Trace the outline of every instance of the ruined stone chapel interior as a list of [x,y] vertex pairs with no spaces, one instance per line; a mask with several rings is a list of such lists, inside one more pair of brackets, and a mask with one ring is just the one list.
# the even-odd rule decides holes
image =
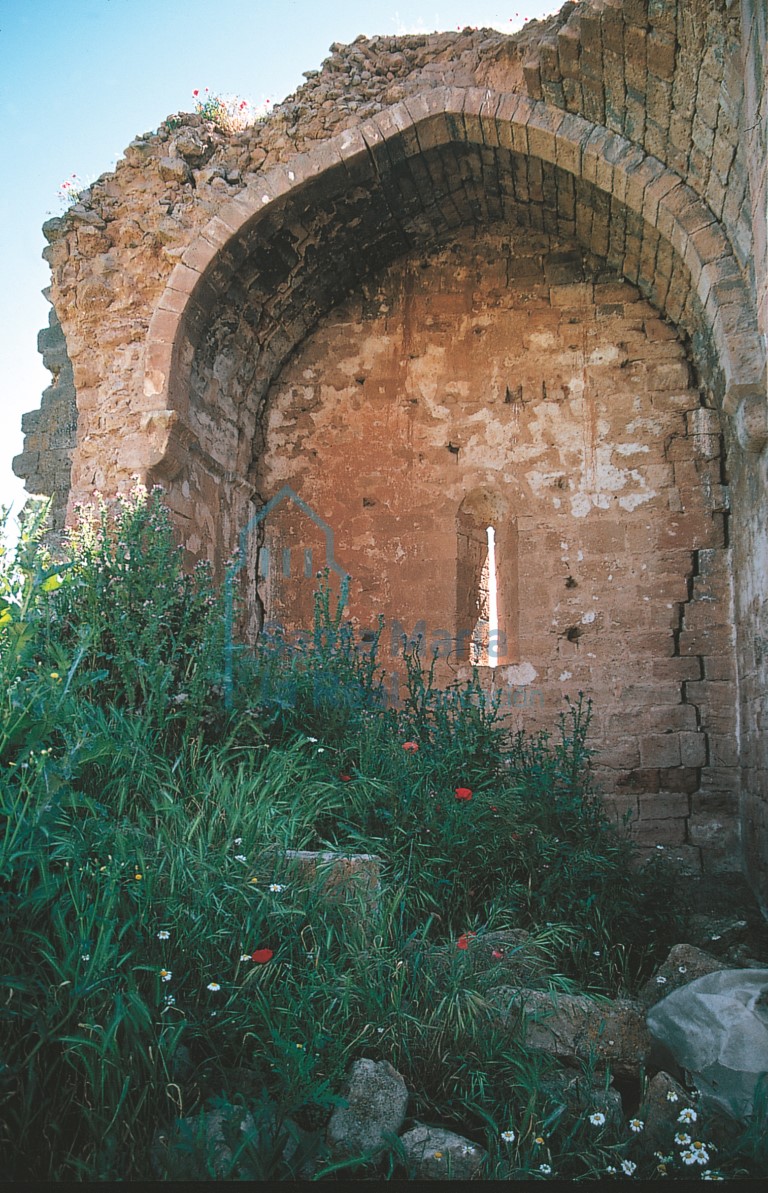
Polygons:
[[512,36],[488,30],[366,39],[341,47],[264,121],[228,134],[193,114],[178,114],[131,143],[114,172],[101,177],[66,214],[45,224],[52,315],[39,343],[53,380],[38,410],[24,417],[25,449],[14,465],[32,492],[51,494],[57,530],[95,490],[111,494],[140,481],[162,486],[188,560],[208,559],[221,577],[246,528],[247,561],[239,573],[250,610],[242,632],[253,637],[265,621],[304,625],[318,569],[330,562],[349,578],[348,613],[363,636],[383,617],[383,661],[396,679],[398,634],[421,632],[444,682],[465,679],[476,665],[486,687],[504,694],[512,721],[533,728],[554,723],[565,694],[591,697],[597,780],[616,815],[631,812],[634,838],[647,850],[662,847],[693,872],[743,871],[764,909],[768,904],[768,483],[765,0],[582,0]]

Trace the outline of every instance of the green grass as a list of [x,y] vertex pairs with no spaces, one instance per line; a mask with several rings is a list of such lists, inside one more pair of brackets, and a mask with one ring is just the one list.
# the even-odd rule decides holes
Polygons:
[[[153,1180],[151,1153],[158,1129],[171,1141],[156,1162],[239,1179],[292,1179],[309,1156],[326,1178],[371,1173],[363,1161],[340,1168],[325,1151],[324,1128],[351,1062],[362,1056],[390,1061],[412,1091],[408,1116],[450,1125],[488,1150],[487,1178],[524,1174],[589,1177],[627,1158],[632,1145],[611,1130],[596,1131],[557,1094],[557,1063],[525,1049],[519,1032],[498,1025],[489,991],[500,980],[456,944],[466,933],[523,928],[531,934],[519,953],[533,985],[607,995],[633,993],[675,937],[669,880],[661,869],[633,869],[632,847],[608,822],[589,782],[589,701],[567,706],[551,735],[510,737],[475,681],[460,690],[437,691],[417,652],[408,653],[408,698],[400,711],[384,703],[374,649],[362,652],[321,588],[314,638],[301,650],[274,642],[236,659],[233,708],[224,707],[222,603],[203,571],[185,577],[159,497],[139,492],[116,507],[86,512],[62,565],[43,550],[44,511],[33,511],[15,555],[0,557],[0,805],[3,817],[0,844],[0,1092],[3,1151],[9,1180]],[[284,853],[299,848],[376,854],[383,868],[375,899],[352,887],[346,901],[327,897],[325,871],[304,883]],[[765,1138],[754,1128],[725,1155],[730,1172],[760,1172]],[[203,1138],[201,1114],[217,1108],[230,1149],[224,1158]],[[638,1154],[638,1175],[652,1173],[657,1161]],[[402,1173],[394,1144],[383,1173]],[[238,1128],[250,1114],[250,1142]],[[514,1145],[499,1139],[512,1126]],[[284,1145],[299,1143],[290,1162]]]

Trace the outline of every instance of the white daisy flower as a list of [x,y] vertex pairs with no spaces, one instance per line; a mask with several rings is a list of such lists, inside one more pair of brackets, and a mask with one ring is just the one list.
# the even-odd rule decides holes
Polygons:
[[164,941],[170,939],[170,932],[166,930],[160,930],[156,935],[158,939]]
[[601,1112],[597,1112],[589,1115],[589,1122],[595,1126],[601,1126],[605,1124],[606,1120],[605,1114]]
[[513,1130],[506,1130],[501,1133],[501,1139],[507,1143],[511,1143],[515,1141],[516,1135]]
[[539,1171],[546,1175],[551,1174],[552,1170],[551,1166],[547,1164],[541,1164],[539,1167]]
[[621,1169],[626,1175],[631,1176],[636,1171],[637,1165],[632,1160],[624,1159],[621,1164]]
[[221,988],[220,984],[216,982],[210,982],[207,986],[207,990],[214,992],[218,992]]
[[644,1122],[636,1118],[629,1121],[630,1130],[634,1133],[640,1133],[644,1128]]
[[285,884],[276,883],[272,883],[269,887],[269,891],[275,893],[282,893],[286,888]]
[[688,1124],[697,1121],[697,1113],[692,1107],[687,1107],[682,1110],[678,1116],[678,1122]]
[[172,972],[161,968],[159,976],[163,982],[169,982],[172,977]]

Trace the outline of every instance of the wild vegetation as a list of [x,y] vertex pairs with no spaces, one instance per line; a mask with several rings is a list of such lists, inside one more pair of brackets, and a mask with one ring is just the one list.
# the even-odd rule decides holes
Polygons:
[[[417,644],[406,647],[408,686],[403,708],[386,707],[374,643],[363,650],[321,587],[312,638],[301,646],[274,639],[236,658],[233,708],[226,708],[222,690],[223,620],[221,601],[204,568],[185,575],[159,495],[138,490],[128,499],[83,510],[61,561],[44,549],[45,508],[32,507],[17,547],[0,558],[0,801],[2,1145],[9,1180],[153,1179],[152,1149],[158,1130],[217,1106],[238,1139],[232,1173],[254,1179],[291,1179],[312,1156],[319,1179],[372,1174],[367,1156],[339,1163],[325,1151],[324,1127],[353,1059],[388,1059],[408,1082],[411,1116],[453,1127],[488,1150],[486,1177],[653,1175],[660,1164],[617,1128],[563,1105],[553,1059],[525,1050],[519,1034],[498,1024],[487,995],[499,976],[473,966],[469,942],[491,932],[526,929],[513,949],[531,987],[605,995],[632,994],[676,937],[671,880],[660,867],[637,869],[626,837],[610,825],[589,782],[589,703],[567,705],[552,735],[510,735],[476,680],[460,689],[437,690]],[[302,882],[286,851],[305,849],[376,855],[382,864],[379,886],[344,899],[329,897],[327,869]],[[765,1136],[754,1128],[719,1151],[706,1173],[758,1173],[765,1160]],[[174,1146],[198,1154],[202,1178],[211,1159],[188,1129]],[[382,1172],[403,1176],[402,1157],[393,1141]],[[672,1141],[666,1172],[690,1176]],[[257,1129],[247,1140],[236,1129],[246,1108]]]

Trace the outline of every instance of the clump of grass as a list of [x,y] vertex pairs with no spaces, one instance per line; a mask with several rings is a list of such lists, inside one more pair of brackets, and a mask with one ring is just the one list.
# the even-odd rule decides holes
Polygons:
[[[204,571],[185,576],[159,496],[138,491],[121,503],[85,511],[63,562],[54,563],[41,547],[45,510],[33,512],[15,553],[0,560],[0,664],[5,695],[0,714],[0,974],[2,1145],[10,1180],[108,1180],[208,1174],[215,1179],[295,1179],[310,1160],[318,1175],[371,1172],[352,1159],[343,1170],[324,1150],[324,1129],[350,1063],[361,1056],[389,1060],[407,1079],[413,1115],[450,1124],[489,1150],[486,1177],[599,1175],[624,1163],[650,1166],[615,1129],[596,1134],[585,1113],[557,1095],[557,1062],[526,1050],[521,1033],[498,1024],[490,991],[497,978],[461,942],[493,930],[526,929],[519,959],[542,966],[539,985],[613,993],[634,989],[668,939],[662,887],[631,868],[631,847],[609,826],[590,784],[587,701],[567,707],[553,735],[509,737],[476,682],[443,693],[411,651],[407,702],[401,710],[385,707],[374,649],[362,651],[321,588],[313,638],[301,649],[274,642],[240,662],[232,709],[223,705],[221,605]],[[300,880],[289,850],[323,849],[378,856],[381,880],[373,894],[351,886],[344,899],[329,898],[325,870]],[[762,1164],[759,1133],[752,1130],[725,1158],[729,1173]],[[390,1177],[403,1172],[395,1144],[381,1170]]]

